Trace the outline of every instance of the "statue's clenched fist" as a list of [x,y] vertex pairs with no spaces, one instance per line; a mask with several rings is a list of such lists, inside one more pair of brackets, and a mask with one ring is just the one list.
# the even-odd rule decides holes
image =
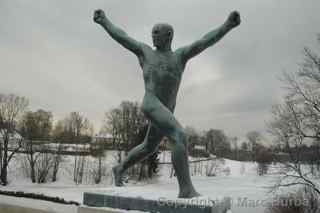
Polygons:
[[234,27],[238,27],[236,26],[240,25],[241,21],[239,12],[235,11],[233,11],[229,16],[227,22],[229,26],[233,28]]
[[93,18],[95,22],[100,24],[106,17],[104,11],[100,9],[94,11],[94,16]]

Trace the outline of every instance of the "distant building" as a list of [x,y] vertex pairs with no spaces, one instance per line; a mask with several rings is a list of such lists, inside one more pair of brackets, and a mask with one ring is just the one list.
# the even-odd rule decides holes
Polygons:
[[97,135],[93,136],[92,141],[92,143],[112,143],[113,141],[113,137],[112,135],[108,133],[103,133],[105,134],[95,134]]
[[206,148],[205,145],[195,145],[194,148],[194,150],[204,150],[205,152]]
[[[10,134],[9,143],[9,148],[13,149],[19,147],[21,143],[23,138],[22,137],[21,135],[16,132],[14,134]],[[0,142],[1,146],[3,145],[4,141],[3,135],[0,131]]]

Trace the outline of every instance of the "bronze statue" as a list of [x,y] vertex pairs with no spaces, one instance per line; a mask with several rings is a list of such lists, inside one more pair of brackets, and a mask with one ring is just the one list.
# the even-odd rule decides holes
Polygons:
[[166,135],[172,143],[172,161],[177,177],[179,184],[179,198],[189,198],[199,196],[199,193],[195,190],[190,178],[188,160],[186,137],[183,127],[175,117],[173,113],[175,108],[177,95],[182,75],[188,60],[200,53],[217,42],[232,29],[236,27],[240,24],[240,14],[236,11],[232,12],[225,23],[217,29],[211,31],[198,40],[187,46],[179,48],[173,51],[171,47],[174,31],[172,26],[164,23],[156,24],[152,30],[152,37],[155,50],[149,46],[130,37],[121,29],[116,26],[107,18],[102,10],[96,10],[94,13],[94,21],[102,26],[112,38],[118,42],[124,47],[134,53],[138,58],[143,74],[145,89],[145,93],[142,104],[142,109],[149,121],[148,131],[142,144],[139,145],[130,151],[126,159],[121,163],[113,168],[116,186],[122,186],[122,175],[131,166],[156,152],[161,140]]

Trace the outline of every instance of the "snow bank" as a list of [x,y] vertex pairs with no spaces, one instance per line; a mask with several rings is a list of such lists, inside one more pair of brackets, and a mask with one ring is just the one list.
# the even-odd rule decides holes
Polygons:
[[[178,184],[175,177],[170,178],[170,174],[172,169],[172,165],[168,164],[160,166],[160,171],[158,177],[150,181],[138,182],[131,181],[126,187],[121,188],[112,186],[113,182],[111,172],[112,166],[116,164],[117,151],[107,151],[102,161],[105,172],[102,183],[98,185],[94,184],[89,178],[85,178],[83,184],[77,185],[73,182],[73,170],[74,156],[65,156],[58,177],[58,181],[53,183],[39,184],[32,184],[28,178],[24,177],[19,168],[19,154],[10,166],[9,175],[10,184],[6,187],[0,188],[4,190],[18,190],[27,192],[40,193],[50,196],[56,196],[64,198],[66,200],[73,200],[82,203],[83,192],[95,192],[138,197],[144,197],[150,199],[158,199],[163,198],[171,200],[176,200],[178,189]],[[233,202],[232,208],[233,212],[240,213],[244,212],[249,213],[253,212],[256,213],[263,212],[265,206],[260,205],[252,206],[251,201],[270,199],[266,194],[267,189],[263,187],[269,186],[274,177],[270,176],[264,176],[260,177],[256,175],[256,164],[251,162],[240,162],[227,159],[224,159],[223,169],[228,168],[229,174],[222,174],[214,177],[200,176],[192,176],[193,182],[196,188],[203,196],[195,198],[203,202],[210,200],[222,199],[224,197],[231,197]],[[90,177],[90,173],[97,165],[97,158],[91,157],[86,157],[86,176]],[[21,205],[48,205],[48,208],[58,208],[55,204],[39,202],[32,202],[27,199],[21,199]],[[171,153],[168,151],[162,152],[159,157],[161,162],[170,162],[171,158]],[[0,202],[16,202],[15,198],[3,198],[2,195]],[[207,162],[203,162],[201,166],[205,167]],[[61,212],[73,212],[70,210]],[[196,160],[193,157],[189,160]]]

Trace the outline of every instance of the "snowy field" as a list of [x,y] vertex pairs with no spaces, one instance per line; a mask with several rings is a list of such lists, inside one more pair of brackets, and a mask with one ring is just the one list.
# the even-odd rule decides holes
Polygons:
[[[6,187],[0,187],[0,190],[22,191],[26,192],[41,193],[49,196],[60,197],[66,200],[74,200],[82,204],[83,192],[98,192],[111,194],[145,198],[171,202],[182,202],[177,200],[178,186],[176,178],[170,178],[171,165],[161,165],[161,169],[159,175],[151,181],[139,182],[130,181],[126,187],[114,187],[110,170],[116,161],[116,153],[108,151],[103,161],[104,174],[102,183],[94,185],[90,174],[98,162],[92,157],[87,157],[86,164],[86,173],[83,184],[77,185],[73,182],[72,170],[73,168],[74,156],[65,157],[58,176],[58,181],[53,183],[39,184],[32,184],[29,178],[22,172],[20,167],[21,161],[20,155],[12,163],[10,169],[9,178],[10,184]],[[237,213],[260,213],[264,212],[266,201],[270,201],[273,195],[268,193],[268,189],[275,177],[269,175],[265,176],[257,176],[256,167],[256,163],[246,162],[241,162],[225,159],[225,163],[222,166],[222,172],[215,177],[199,176],[192,176],[193,183],[202,196],[197,198],[193,203],[203,204],[210,203],[210,201],[220,200],[224,197],[230,197],[232,201],[232,212]],[[76,212],[75,206],[69,206],[40,201],[35,202],[32,200],[12,197],[0,196],[0,202],[10,204],[34,207],[36,206],[41,209],[46,209],[64,212]],[[170,161],[170,152],[165,152],[160,155],[160,162],[166,162]]]

